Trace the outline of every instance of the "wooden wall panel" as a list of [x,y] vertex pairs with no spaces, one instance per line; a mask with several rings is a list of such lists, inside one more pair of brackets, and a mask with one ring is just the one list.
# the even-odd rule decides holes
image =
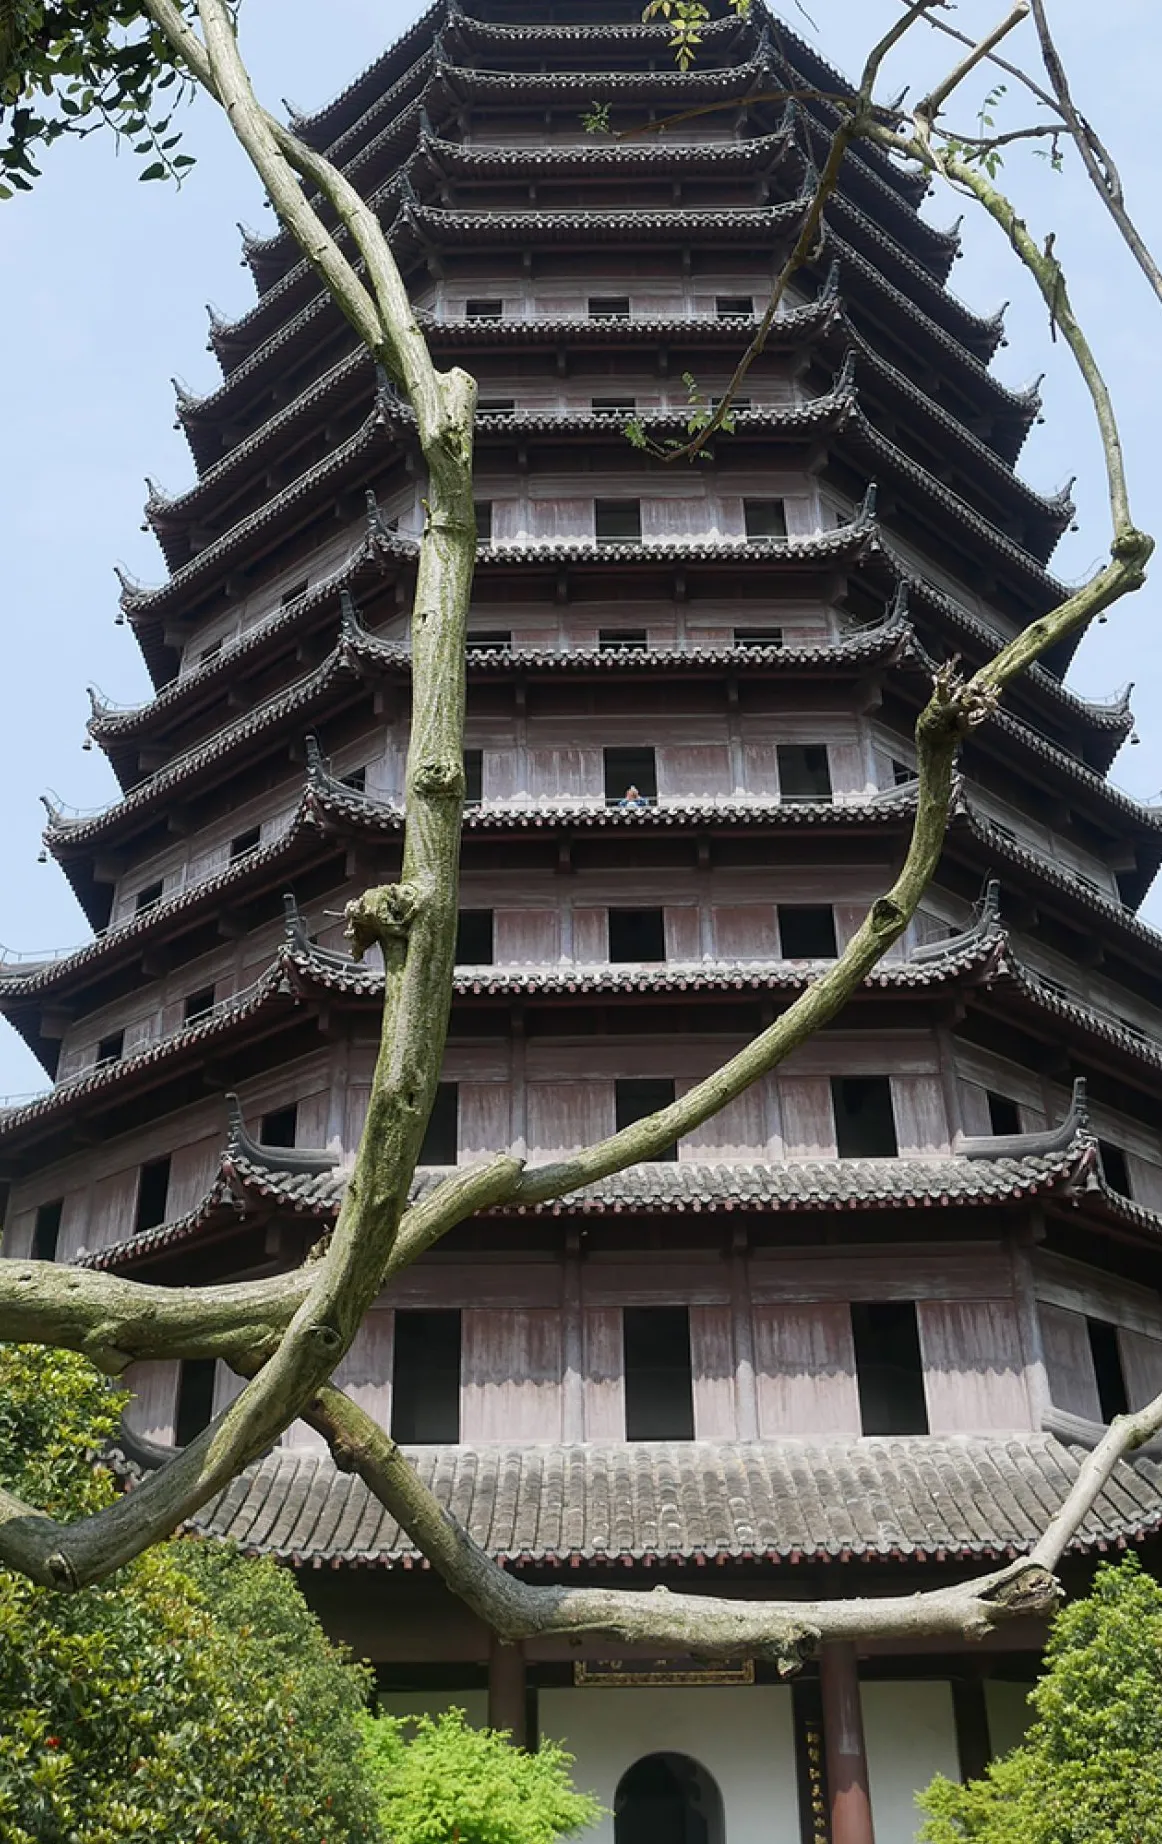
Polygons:
[[6,1259],[30,1256],[37,1214],[36,1206],[17,1210],[10,1209],[3,1227],[3,1239],[0,1245],[0,1252]]
[[609,941],[608,908],[588,905],[575,907],[572,914],[573,958],[579,964],[607,963],[609,958]]
[[1118,1341],[1124,1377],[1131,1410],[1143,1407],[1162,1391],[1162,1341],[1124,1328],[1118,1328]]
[[1128,1151],[1127,1162],[1134,1199],[1149,1209],[1162,1212],[1162,1166]]
[[931,1433],[935,1434],[973,1432],[994,1429],[1026,1429],[1031,1425],[1015,1306],[1000,1301],[918,1301],[917,1314]]
[[532,538],[570,537],[592,540],[594,532],[594,502],[592,498],[570,498],[554,497],[534,501],[529,508],[528,529]]
[[624,1350],[621,1307],[586,1307],[583,1314],[583,1391],[585,1438],[589,1440],[625,1440]]
[[756,1385],[760,1437],[803,1434],[858,1434],[861,1427],[850,1310],[844,1303],[807,1305],[756,1305],[753,1310]]
[[368,1312],[348,1353],[336,1370],[335,1380],[382,1429],[390,1430],[391,1384],[394,1349],[394,1310],[376,1307]]
[[497,909],[494,913],[494,958],[498,965],[546,965],[556,962],[559,957],[559,917],[556,909]]
[[216,1417],[224,1411],[240,1394],[244,1386],[244,1379],[238,1376],[222,1359],[216,1361],[212,1405],[212,1413]]
[[858,1247],[836,1247],[824,1254],[803,1254],[780,1251],[752,1254],[749,1263],[751,1296],[760,1301],[793,1303],[797,1301],[986,1300],[1011,1300],[1013,1289],[1012,1266],[1008,1253],[998,1243],[976,1243],[952,1253],[946,1247],[909,1245],[906,1262],[889,1245],[874,1253]]
[[325,1089],[299,1099],[296,1126],[296,1145],[305,1148],[320,1148],[327,1144],[331,1099],[330,1092]]
[[167,1215],[174,1220],[194,1209],[205,1195],[218,1172],[223,1148],[223,1135],[219,1134],[176,1149],[172,1155]]
[[509,1440],[556,1441],[561,1438],[562,1366],[560,1314],[552,1311],[469,1310],[462,1314],[461,1438],[464,1442]]
[[833,794],[839,798],[849,800],[861,799],[875,790],[869,778],[863,750],[859,743],[833,743],[828,743],[828,750]]
[[735,1440],[738,1436],[735,1390],[735,1359],[731,1307],[727,1305],[696,1305],[689,1308],[695,1438]]
[[950,1145],[947,1119],[943,1095],[939,1079],[934,1076],[894,1077],[890,1080],[899,1151],[901,1155],[929,1157],[947,1153]]
[[[133,1234],[134,1228],[139,1169],[135,1167],[96,1181],[92,1188],[89,1219],[84,1244],[90,1251],[102,1248]],[[167,1220],[172,1213],[167,1208]]]
[[482,784],[482,798],[488,802],[509,802],[526,792],[516,751],[511,748],[490,748],[483,749]]
[[546,745],[528,748],[528,792],[533,799],[554,802],[559,800],[574,801],[585,796],[597,798],[603,794],[603,771],[601,751],[579,747]]
[[698,801],[727,796],[733,791],[729,747],[725,744],[663,745],[656,750],[659,798]]
[[90,1236],[90,1203],[89,1188],[87,1187],[66,1193],[63,1199],[60,1229],[57,1248],[57,1261],[63,1263],[71,1262],[83,1247],[92,1246]]
[[343,1143],[346,1149],[352,1149],[358,1144],[363,1128],[369,1103],[370,1087],[354,1086],[348,1089],[346,1097]]
[[774,960],[779,957],[778,934],[774,904],[752,904],[736,906],[715,906],[712,913],[717,956],[725,960]]
[[[767,1157],[767,1136],[761,1087],[755,1085],[679,1142],[679,1158],[695,1161],[754,1163]],[[695,1085],[692,1081],[677,1081],[676,1094],[679,1099]]]
[[778,1089],[786,1158],[811,1160],[837,1157],[837,1145],[829,1079],[824,1077],[784,1077],[779,1080]]
[[777,747],[774,742],[756,741],[745,741],[743,748],[744,770],[746,790],[750,797],[774,803],[779,798],[779,784],[777,758]]
[[838,949],[842,952],[861,925],[867,913],[869,905],[865,903],[837,903],[833,905]]
[[664,913],[665,946],[667,959],[678,961],[690,961],[702,959],[700,911],[693,905],[665,906]]
[[1053,1406],[1093,1421],[1101,1421],[1100,1406],[1092,1355],[1084,1316],[1064,1308],[1041,1303],[1039,1309],[1046,1369]]
[[459,1117],[458,1140],[460,1161],[466,1163],[508,1147],[512,1142],[511,1089],[508,1083],[480,1083],[464,1082],[459,1085]]
[[958,1079],[958,1090],[963,1131],[969,1137],[989,1136],[992,1131],[986,1090],[982,1085],[962,1079]]
[[529,1161],[557,1157],[615,1131],[614,1090],[612,1081],[575,1081],[558,1083],[529,1083],[527,1090],[527,1141]]
[[177,1403],[179,1368],[177,1360],[157,1360],[130,1365],[120,1379],[120,1384],[134,1393],[125,1411],[128,1426],[143,1438],[160,1443],[172,1443]]

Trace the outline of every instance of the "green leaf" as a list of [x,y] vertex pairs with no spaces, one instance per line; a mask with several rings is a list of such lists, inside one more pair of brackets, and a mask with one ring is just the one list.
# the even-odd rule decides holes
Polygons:
[[167,172],[166,166],[160,162],[154,162],[139,174],[139,180],[146,181],[165,179]]

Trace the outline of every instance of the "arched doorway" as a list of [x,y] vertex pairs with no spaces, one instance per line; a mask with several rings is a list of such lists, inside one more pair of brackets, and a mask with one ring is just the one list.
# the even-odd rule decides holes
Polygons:
[[614,1802],[615,1844],[726,1844],[722,1796],[712,1775],[691,1757],[678,1753],[660,1752],[643,1757],[627,1770],[617,1785]]

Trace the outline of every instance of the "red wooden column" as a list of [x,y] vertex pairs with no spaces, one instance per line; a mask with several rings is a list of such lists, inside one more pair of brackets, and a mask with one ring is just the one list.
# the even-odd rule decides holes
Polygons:
[[820,1663],[824,1742],[831,1816],[831,1844],[875,1844],[870,1798],[855,1646],[848,1642],[828,1642],[821,1648]]
[[488,1727],[509,1732],[514,1746],[527,1747],[526,1691],[526,1675],[524,1654],[519,1644],[502,1644],[494,1637],[489,1660],[488,1699]]

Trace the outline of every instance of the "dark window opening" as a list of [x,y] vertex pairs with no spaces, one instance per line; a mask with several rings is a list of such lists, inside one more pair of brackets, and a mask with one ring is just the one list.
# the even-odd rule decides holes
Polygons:
[[341,785],[355,792],[362,793],[366,792],[367,774],[367,768],[364,764],[339,777]]
[[717,319],[751,318],[754,312],[754,300],[752,295],[721,295],[716,297],[715,307]]
[[859,1303],[852,1304],[851,1314],[862,1430],[864,1435],[927,1434],[929,1430],[916,1310],[913,1302]]
[[1126,1152],[1120,1147],[1104,1139],[1099,1139],[1098,1144],[1104,1177],[1110,1189],[1126,1198],[1132,1198],[1133,1194]]
[[512,643],[512,630],[500,630],[479,630],[469,634],[467,641],[467,652],[479,652],[489,650],[510,650]]
[[107,1035],[98,1041],[96,1056],[96,1064],[100,1066],[120,1060],[123,1056],[125,1033],[123,1028]]
[[454,1166],[458,1161],[458,1084],[451,1082],[439,1082],[420,1152],[418,1162],[421,1166]]
[[811,745],[787,744],[777,746],[777,759],[780,794],[784,801],[806,802],[831,801],[832,789],[827,745],[819,744]]
[[633,417],[636,413],[636,399],[632,397],[594,397],[591,401],[591,408],[594,414],[603,415]]
[[183,1002],[184,1023],[189,1024],[204,1017],[212,1011],[215,1003],[215,991],[213,985],[186,996]]
[[36,1211],[31,1252],[33,1259],[52,1262],[56,1259],[62,1216],[63,1198],[41,1204]]
[[592,319],[601,318],[630,319],[630,300],[629,296],[596,296],[588,298],[588,316]]
[[607,747],[604,751],[604,791],[607,805],[627,804],[631,805],[648,804],[657,798],[656,751],[651,747]]
[[295,1148],[298,1123],[298,1104],[294,1103],[267,1113],[261,1118],[259,1134],[260,1143],[272,1147]]
[[490,297],[468,298],[465,303],[465,316],[470,319],[497,319],[503,317],[504,305],[502,298]]
[[455,952],[456,965],[491,965],[494,960],[494,912],[490,909],[468,909],[459,911]]
[[479,805],[483,797],[483,749],[464,749],[463,760],[465,780],[465,804],[470,805]]
[[491,545],[493,533],[493,509],[491,501],[474,501],[474,509],[477,543],[481,545]]
[[749,539],[784,538],[787,534],[784,502],[780,499],[745,498],[743,502],[745,534]]
[[[739,395],[731,397],[727,410],[728,416],[749,411],[754,407],[752,397]],[[715,412],[724,401],[724,395],[711,396],[711,407]]]
[[663,908],[610,908],[609,913],[609,958],[611,962],[657,962],[666,960]]
[[999,1138],[1020,1134],[1022,1130],[1018,1105],[1010,1098],[988,1089],[986,1095],[991,1133]]
[[829,906],[801,905],[779,905],[777,910],[782,957],[788,959],[836,958],[837,944],[833,909]]
[[223,650],[224,640],[220,638],[209,645],[197,654],[194,664],[199,667],[207,664],[218,657]]
[[134,900],[135,913],[141,913],[156,905],[162,899],[164,888],[163,880],[157,880],[141,888],[136,894]]
[[648,631],[644,629],[604,629],[599,629],[599,650],[604,651],[645,651],[648,645]]
[[596,499],[595,504],[595,535],[598,543],[627,542],[639,542],[641,537],[641,512],[640,501],[635,499]]
[[842,1158],[872,1158],[897,1156],[898,1147],[889,1079],[885,1077],[850,1077],[834,1076],[831,1081],[838,1154]]
[[734,632],[734,644],[739,647],[770,647],[781,648],[784,643],[783,629],[779,627],[741,628],[735,627]]
[[1102,1422],[1109,1424],[1116,1416],[1128,1413],[1130,1407],[1116,1326],[1094,1318],[1087,1318],[1086,1322],[1096,1381]]
[[893,785],[898,787],[907,784],[916,779],[916,771],[911,765],[897,758],[891,758],[891,768]]
[[[675,1084],[673,1078],[626,1078],[615,1081],[615,1113],[616,1127],[619,1131],[673,1104],[675,1097]],[[676,1162],[678,1155],[677,1146],[676,1141],[653,1156],[659,1162]]]
[[216,1366],[215,1359],[188,1359],[181,1360],[174,1434],[175,1446],[182,1447],[187,1445],[212,1421]]
[[394,1319],[394,1338],[391,1436],[404,1443],[456,1443],[460,1436],[461,1314],[458,1310],[397,1310]]
[[477,404],[477,413],[482,414],[510,414],[515,411],[516,405],[514,398],[479,398]]
[[284,608],[307,592],[309,585],[309,579],[302,579],[282,593],[279,604]]
[[135,1222],[135,1234],[157,1226],[165,1221],[169,1190],[171,1159],[166,1156],[143,1164],[140,1171]]
[[234,861],[248,854],[259,846],[261,839],[261,830],[259,826],[255,826],[248,829],[231,839],[229,849],[230,860]]
[[693,1439],[694,1427],[689,1312],[687,1307],[624,1308],[623,1314],[624,1376],[626,1435],[628,1440]]

